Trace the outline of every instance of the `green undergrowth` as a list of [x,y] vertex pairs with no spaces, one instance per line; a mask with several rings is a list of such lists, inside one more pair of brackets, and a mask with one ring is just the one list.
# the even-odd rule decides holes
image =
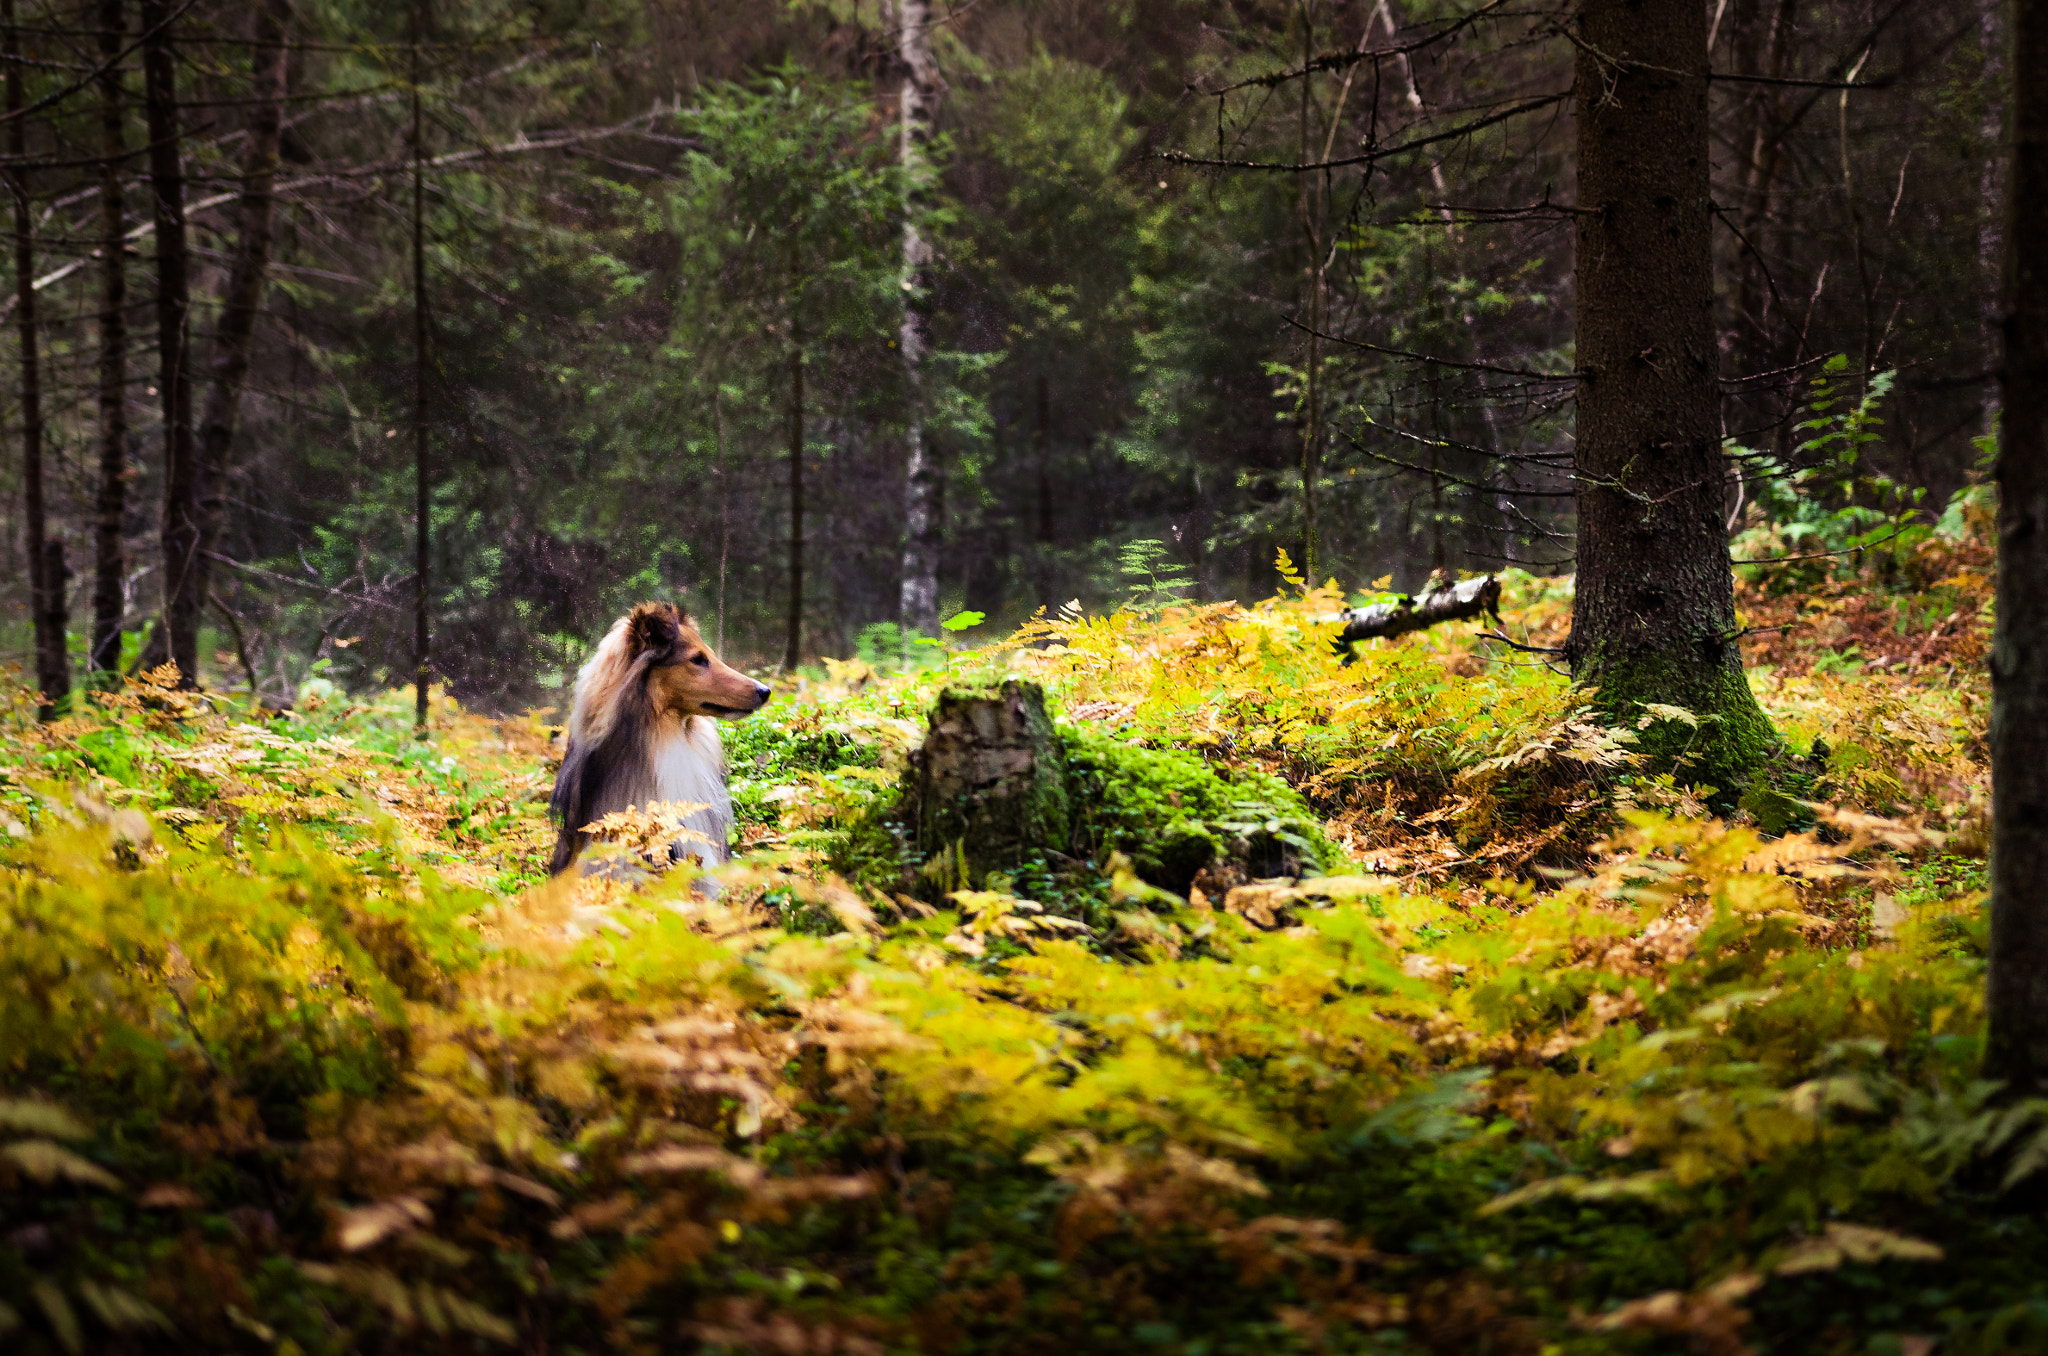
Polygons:
[[1102,863],[1114,853],[1126,854],[1141,879],[1182,896],[1206,872],[1212,890],[1254,878],[1318,876],[1341,857],[1298,792],[1277,777],[1259,770],[1218,768],[1194,753],[1135,745],[1112,732],[1071,723],[1061,734],[1075,816],[1074,845]]
[[[2038,1350],[2048,1309],[2048,1106],[2001,1104],[1977,1077],[1982,1028],[1981,722],[1968,691],[1873,677],[1760,678],[1758,694],[1803,762],[1795,817],[1773,825],[1708,818],[1699,787],[1636,766],[1637,729],[1606,725],[1547,671],[1491,666],[1448,632],[1335,659],[1314,591],[1260,604],[1067,619],[916,675],[880,676],[852,664],[725,731],[744,851],[714,893],[682,866],[636,891],[596,878],[538,885],[554,734],[537,719],[484,720],[439,700],[429,741],[413,738],[406,698],[326,702],[274,719],[146,684],[51,728],[15,707],[0,752],[0,1343],[23,1352],[1036,1352],[1983,1353]],[[1070,841],[975,889],[938,892],[895,811],[934,694],[973,668],[1047,684],[1077,829]]]

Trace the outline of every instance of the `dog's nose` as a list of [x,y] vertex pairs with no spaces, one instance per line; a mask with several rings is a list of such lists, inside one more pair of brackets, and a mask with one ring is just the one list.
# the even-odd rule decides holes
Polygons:
[[772,694],[772,690],[768,685],[756,682],[755,689],[756,707],[766,704]]

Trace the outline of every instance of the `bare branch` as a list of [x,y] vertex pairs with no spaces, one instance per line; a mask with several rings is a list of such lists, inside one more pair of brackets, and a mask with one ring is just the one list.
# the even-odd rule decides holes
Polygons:
[[1248,78],[1215,90],[1194,89],[1194,93],[1217,98],[1245,87],[1270,88],[1315,74],[1349,68],[1361,63],[1411,55],[1443,42],[1503,5],[1506,0],[1491,0],[1479,8],[1461,17],[1450,25],[1413,42],[1386,48],[1331,51],[1313,58],[1296,68]]
[[1528,100],[1433,135],[1416,138],[1398,145],[1369,151],[1357,155],[1309,163],[1248,161],[1211,157],[1198,157],[1177,151],[1162,152],[1160,158],[1176,165],[1290,173],[1314,173],[1357,165],[1372,164],[1435,144],[1458,139],[1521,115],[1546,108],[1569,99],[1571,91],[1563,91]]
[[1575,381],[1586,374],[1578,371],[1549,373],[1529,369],[1511,368],[1493,364],[1456,361],[1418,352],[1390,347],[1315,330],[1287,316],[1286,324],[1324,340],[1400,358],[1456,369],[1478,371],[1521,378],[1553,382]]

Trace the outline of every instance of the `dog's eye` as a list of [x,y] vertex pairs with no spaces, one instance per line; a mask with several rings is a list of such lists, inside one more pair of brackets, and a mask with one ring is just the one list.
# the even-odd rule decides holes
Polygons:
[[699,667],[708,668],[710,664],[710,660],[708,654],[700,653],[693,657],[690,662]]

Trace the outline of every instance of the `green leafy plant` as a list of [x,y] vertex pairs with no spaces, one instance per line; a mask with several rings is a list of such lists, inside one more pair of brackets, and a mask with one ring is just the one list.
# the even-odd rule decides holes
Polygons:
[[1126,610],[1141,614],[1152,614],[1178,601],[1193,587],[1192,571],[1185,563],[1171,559],[1166,544],[1158,539],[1135,539],[1124,544],[1118,552],[1118,570],[1131,592],[1123,605]]
[[[1749,565],[1777,592],[1795,591],[1840,571],[1855,571],[1864,553],[1882,552],[1887,560],[1902,559],[1932,532],[1930,525],[1915,521],[1925,491],[1904,485],[1865,462],[1863,450],[1882,439],[1881,407],[1896,383],[1895,371],[1875,372],[1855,390],[1845,354],[1831,357],[1809,384],[1808,418],[1793,425],[1801,436],[1787,460],[1737,447],[1730,450],[1741,466],[1751,526],[1736,537],[1731,550],[1739,565]],[[1796,557],[1779,564],[1770,563],[1776,557]]]
[[[0,1280],[6,1340],[38,1355],[130,1343],[171,1351],[631,1347],[650,1333],[745,1350],[1008,1349],[1018,1331],[1053,1335],[1080,1352],[1147,1343],[1183,1352],[1474,1350],[1473,1314],[1508,1349],[1622,1353],[1743,1340],[1785,1354],[1918,1332],[1981,1347],[2031,1313],[2048,1235],[2026,1204],[2048,1161],[2048,1114],[1999,1104],[1975,1078],[1982,1024],[1982,870],[1963,832],[1939,843],[1929,823],[1979,793],[1982,704],[1949,684],[1826,671],[1764,688],[1813,762],[1811,802],[1780,836],[1706,818],[1674,781],[1635,776],[1629,740],[1544,669],[1477,664],[1455,636],[1419,634],[1339,663],[1328,645],[1337,593],[1299,581],[1271,600],[1058,616],[929,668],[884,673],[851,663],[724,733],[743,853],[712,888],[693,871],[537,881],[553,740],[539,717],[488,721],[437,697],[431,747],[411,739],[409,693],[265,718],[150,682],[101,696],[67,722],[0,727]],[[972,890],[903,890],[925,867],[888,826],[934,695],[959,667],[1040,680],[1056,702],[1074,832]],[[1558,603],[1549,586],[1512,578],[1510,612]],[[1914,821],[1868,813],[1916,795]]]

